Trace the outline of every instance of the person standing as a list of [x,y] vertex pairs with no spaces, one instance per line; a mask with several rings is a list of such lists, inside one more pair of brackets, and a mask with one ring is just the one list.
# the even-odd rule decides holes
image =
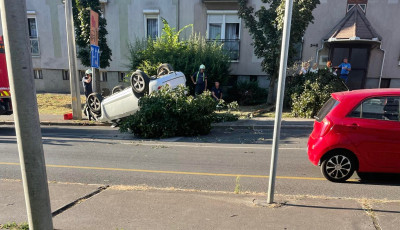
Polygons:
[[198,95],[203,93],[207,88],[207,77],[205,71],[205,65],[201,64],[198,71],[191,76],[191,79],[193,83],[195,86],[195,95]]
[[341,69],[340,77],[346,84],[348,80],[349,71],[350,72],[351,70],[351,65],[352,64],[348,63],[348,59],[346,58],[344,58],[343,61],[337,68]]
[[92,93],[92,71],[91,69],[87,69],[85,73],[85,75],[82,79],[82,85],[83,83],[84,92],[87,100],[88,96]]
[[332,63],[330,60],[328,61],[327,62],[325,69],[334,75],[337,76],[337,72],[336,74],[337,68],[335,71],[332,67]]
[[215,85],[212,89],[212,96],[214,100],[218,101],[222,99],[222,89],[220,88],[220,84],[217,80],[215,83]]
[[304,75],[308,73],[309,69],[309,64],[308,62],[304,62],[302,65],[302,67],[299,73],[299,75]]
[[85,75],[82,79],[82,81],[85,97],[86,95],[86,102],[84,108],[84,114],[88,117],[89,121],[92,120],[92,115],[88,105],[88,97],[92,92],[92,71],[91,69],[87,69],[85,73]]
[[314,73],[318,73],[318,64],[316,63],[314,63],[312,67],[309,71],[309,72]]

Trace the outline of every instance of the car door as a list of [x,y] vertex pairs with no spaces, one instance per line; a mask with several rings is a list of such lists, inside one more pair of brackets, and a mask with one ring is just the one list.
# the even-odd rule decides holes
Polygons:
[[[399,97],[376,97],[367,99],[360,104],[357,108],[353,110],[345,120],[343,125],[347,127],[346,132],[348,136],[356,147],[358,153],[361,161],[365,162],[370,166],[367,168],[372,168],[375,170],[386,169],[383,171],[400,172],[400,132],[399,109],[398,103],[400,99]],[[391,106],[390,117],[386,110],[388,107],[388,100],[397,101],[397,106]]]

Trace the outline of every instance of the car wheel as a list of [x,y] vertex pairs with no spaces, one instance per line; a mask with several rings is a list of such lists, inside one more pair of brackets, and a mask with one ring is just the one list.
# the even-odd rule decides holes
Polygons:
[[125,88],[121,85],[117,85],[119,86],[115,86],[112,90],[112,94],[114,94],[123,90]]
[[138,70],[132,74],[131,79],[131,83],[134,93],[143,94],[148,92],[149,87],[149,83],[150,79],[143,71]]
[[101,112],[101,104],[102,98],[100,94],[96,93],[93,93],[89,95],[87,99],[87,103],[91,111],[98,114],[99,113]]
[[353,174],[355,170],[356,165],[356,161],[354,159],[349,153],[337,151],[330,155],[322,162],[321,166],[321,170],[324,177],[328,180],[334,182],[343,182],[350,178]]
[[166,63],[164,64],[162,64],[158,67],[157,72],[157,76],[160,76],[168,74],[172,71],[174,71],[172,66],[170,64]]

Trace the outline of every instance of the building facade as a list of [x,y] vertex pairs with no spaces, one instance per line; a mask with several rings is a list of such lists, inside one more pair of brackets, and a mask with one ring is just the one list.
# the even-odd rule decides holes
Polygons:
[[315,18],[314,23],[309,25],[304,36],[302,58],[303,61],[309,61],[318,63],[319,68],[324,68],[328,60],[332,61],[334,67],[341,63],[343,58],[348,58],[352,66],[349,76],[349,80],[347,84],[350,89],[389,87],[394,88],[400,87],[400,28],[396,25],[400,18],[400,0],[320,0],[320,3],[313,12]]
[[[200,33],[208,39],[223,43],[225,48],[230,50],[232,59],[231,74],[240,79],[248,79],[250,75],[253,80],[258,80],[260,84],[267,86],[265,73],[261,72],[260,61],[254,56],[251,44],[252,40],[237,14],[238,6],[237,0],[211,1],[201,0],[101,0],[102,14],[107,20],[107,42],[112,51],[112,60],[110,66],[105,69],[100,69],[100,81],[101,87],[110,89],[121,83],[122,78],[129,70],[129,44],[138,39],[149,37],[154,38],[160,36],[162,29],[162,23],[161,18],[165,18],[171,26],[178,29],[193,23],[193,32]],[[29,32],[36,87],[38,92],[58,92],[69,93],[68,57],[67,48],[64,2],[60,0],[27,0],[27,9]],[[86,67],[79,63],[79,76],[81,80]],[[187,37],[191,34],[192,30],[187,30],[182,36]]]
[[[165,18],[171,26],[178,29],[193,23],[193,31],[201,34],[211,41],[222,42],[231,55],[231,71],[232,79],[257,81],[261,87],[268,87],[268,80],[260,66],[261,60],[254,55],[251,37],[237,13],[239,0],[100,0],[103,14],[107,21],[107,42],[112,51],[112,59],[110,67],[100,70],[100,87],[110,89],[119,84],[129,68],[129,44],[138,39],[160,36],[162,29],[161,18]],[[323,69],[328,60],[332,60],[334,65],[339,65],[344,56],[348,58],[353,67],[349,77],[349,88],[400,87],[400,28],[395,25],[400,18],[400,0],[322,0],[313,13],[315,22],[309,25],[304,36],[301,51],[301,60],[315,62]],[[69,92],[68,60],[64,4],[62,0],[26,0],[29,32],[36,87],[38,92]],[[263,5],[260,0],[249,0],[249,4],[257,10]],[[80,79],[87,67],[79,64]],[[187,29],[182,35],[183,39],[193,32]]]

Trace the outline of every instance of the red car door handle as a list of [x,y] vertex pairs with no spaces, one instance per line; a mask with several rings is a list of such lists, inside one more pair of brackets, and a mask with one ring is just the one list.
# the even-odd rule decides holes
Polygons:
[[359,127],[360,126],[356,123],[353,123],[345,126],[355,129]]

